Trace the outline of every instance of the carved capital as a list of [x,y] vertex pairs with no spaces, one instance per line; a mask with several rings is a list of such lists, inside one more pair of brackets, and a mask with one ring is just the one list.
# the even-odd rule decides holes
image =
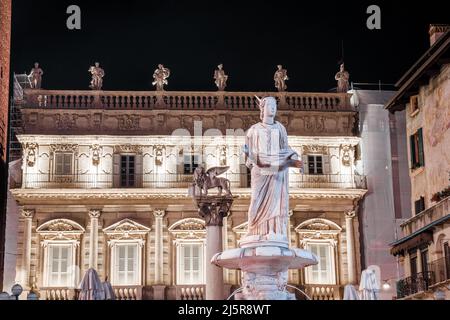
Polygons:
[[90,212],[88,213],[90,218],[93,219],[98,219],[100,217],[101,213],[101,211],[97,209],[93,209],[88,211]]
[[197,205],[199,214],[205,221],[206,226],[223,226],[223,218],[227,216],[233,202],[233,197],[198,197],[194,199]]
[[349,211],[345,212],[345,218],[348,219],[353,219],[355,217],[356,213],[355,211]]
[[34,217],[35,211],[36,210],[30,209],[21,209],[20,213],[23,218],[28,219],[32,219]]
[[156,219],[161,219],[163,218],[165,214],[165,210],[155,210],[154,209],[153,214]]

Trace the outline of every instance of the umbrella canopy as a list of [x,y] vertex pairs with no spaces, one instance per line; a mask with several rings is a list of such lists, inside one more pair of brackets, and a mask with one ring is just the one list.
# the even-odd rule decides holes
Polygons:
[[80,284],[80,291],[78,300],[105,300],[105,293],[103,285],[95,269],[89,268],[85,274]]
[[354,286],[350,284],[349,284],[345,286],[344,291],[344,296],[343,300],[360,300],[359,294],[358,293]]
[[104,282],[102,283],[105,294],[105,300],[116,300],[116,297],[114,291],[110,282],[108,282],[108,277],[106,277]]
[[359,289],[361,298],[363,300],[378,300],[378,293],[380,289],[380,286],[377,279],[375,272],[375,270],[371,269],[367,269],[362,272],[361,276],[361,280]]

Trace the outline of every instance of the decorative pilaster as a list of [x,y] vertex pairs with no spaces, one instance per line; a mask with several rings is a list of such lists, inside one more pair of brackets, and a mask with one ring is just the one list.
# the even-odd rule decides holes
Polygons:
[[224,293],[223,270],[219,267],[211,263],[212,257],[223,250],[222,246],[223,242],[222,236],[223,218],[227,217],[229,211],[233,202],[233,196],[213,196],[201,197],[193,197],[198,209],[199,215],[204,218],[207,232],[206,247],[206,300],[224,300]]
[[89,262],[89,268],[92,268],[97,269],[98,265],[98,220],[101,214],[101,210],[93,209],[89,211],[90,223],[90,239]]
[[35,214],[35,211],[30,209],[21,209],[21,215],[24,220],[24,225],[23,246],[24,244],[23,253],[23,277],[22,281],[24,288],[30,288],[32,284],[30,279],[31,263],[31,252],[32,224],[32,220]]
[[155,218],[155,280],[155,284],[163,284],[163,218],[165,214],[165,210],[153,210],[153,214]]
[[354,211],[349,211],[345,213],[346,229],[346,243],[347,247],[348,275],[348,284],[356,284],[356,274],[355,255],[355,251],[354,249],[355,245],[353,223],[353,219],[357,213]]

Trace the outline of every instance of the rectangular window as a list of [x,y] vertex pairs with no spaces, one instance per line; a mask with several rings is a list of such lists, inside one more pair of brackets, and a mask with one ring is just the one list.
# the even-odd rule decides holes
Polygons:
[[136,243],[116,244],[113,248],[114,252],[113,256],[114,256],[113,270],[112,271],[113,277],[112,281],[114,285],[138,285],[140,280],[139,279],[139,245]]
[[67,245],[61,244],[49,244],[47,250],[48,258],[46,271],[47,275],[47,287],[74,287],[73,268],[73,263],[72,259],[73,255],[73,248],[72,244]]
[[419,200],[415,201],[415,213],[416,215],[425,210],[425,201],[424,197],[420,197]]
[[306,269],[307,275],[307,280],[308,284],[335,284],[335,277],[333,247],[328,243],[311,243],[306,246],[311,252],[317,256],[318,260],[318,264],[311,266]]
[[311,174],[323,174],[323,156],[319,155],[308,155],[308,173]]
[[65,153],[59,152],[55,154],[55,174],[58,175],[72,175],[72,171],[73,153]]
[[204,247],[203,243],[183,243],[179,245],[178,252],[178,284],[186,285],[203,284],[205,283],[204,266]]
[[184,158],[184,174],[192,174],[194,171],[199,165],[199,156],[197,155],[185,155]]
[[123,187],[135,187],[135,156],[133,155],[122,155],[121,157],[120,168],[120,186]]
[[414,169],[422,167],[425,165],[424,160],[423,136],[422,132],[422,128],[420,128],[416,133],[410,136],[410,150],[411,164],[411,168]]

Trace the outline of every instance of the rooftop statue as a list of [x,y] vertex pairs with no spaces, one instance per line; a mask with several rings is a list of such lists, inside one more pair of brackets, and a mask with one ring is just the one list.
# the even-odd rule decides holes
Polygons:
[[346,93],[349,89],[349,74],[345,69],[344,63],[343,62],[340,66],[340,71],[335,75],[335,79],[337,82],[337,92],[340,93]]
[[275,120],[277,109],[276,99],[272,97],[267,97],[259,100],[260,115],[261,121],[250,128],[247,134],[244,149],[247,167],[251,169],[251,199],[248,214],[248,236],[266,236],[270,234],[275,234],[287,238],[288,206],[289,198],[288,185],[289,167],[302,168],[302,163],[298,158],[298,154],[289,147],[286,129],[281,123]]
[[170,75],[170,71],[167,67],[166,69],[162,64],[159,64],[157,69],[154,72],[153,76],[154,80],[151,85],[155,86],[156,84],[156,91],[164,91],[164,85],[168,85],[167,77],[168,79]]
[[224,91],[226,87],[226,83],[228,78],[228,75],[226,75],[224,70],[223,69],[223,65],[219,63],[217,71],[216,69],[214,75],[214,77],[216,86],[217,86],[219,91]]
[[37,61],[34,65],[34,68],[31,69],[29,77],[31,84],[31,88],[36,89],[41,89],[42,77],[44,73],[42,69],[39,67],[39,63]]
[[92,79],[89,87],[93,90],[100,90],[102,89],[103,81],[103,77],[105,76],[105,72],[104,71],[100,66],[99,62],[95,62],[95,66],[91,66],[88,71],[89,72],[91,73],[92,77]]
[[278,65],[277,68],[278,68],[274,75],[275,86],[279,92],[282,92],[287,90],[287,86],[285,82],[285,81],[289,80],[288,76],[287,75],[287,70],[285,69],[283,69],[282,65]]

